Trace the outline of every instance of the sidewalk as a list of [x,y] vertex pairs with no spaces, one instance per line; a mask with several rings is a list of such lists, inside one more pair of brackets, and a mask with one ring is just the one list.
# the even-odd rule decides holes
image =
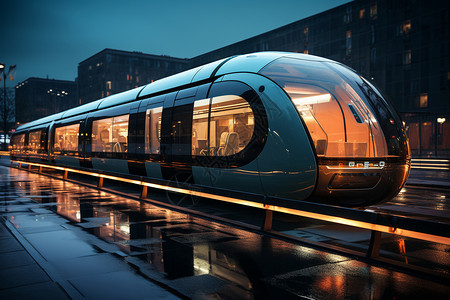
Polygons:
[[[89,239],[95,239],[91,235],[78,231],[64,219],[53,214],[46,215],[47,220],[39,220],[37,227],[20,227],[14,224],[16,219],[27,219],[31,221],[36,216],[23,210],[23,204],[15,205],[20,199],[1,191],[0,196],[0,252],[0,299],[139,299],[179,299],[178,297],[140,275],[117,255],[103,251],[89,243]],[[14,216],[9,214],[11,208],[15,210]]]

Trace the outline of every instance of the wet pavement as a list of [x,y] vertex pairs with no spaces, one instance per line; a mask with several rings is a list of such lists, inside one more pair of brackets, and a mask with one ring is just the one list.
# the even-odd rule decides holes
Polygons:
[[[0,214],[1,218],[0,245],[0,299],[19,298],[26,293],[41,298],[53,299],[74,298],[103,298],[122,299],[129,297],[140,299],[172,299],[178,296],[199,299],[394,299],[447,299],[450,294],[450,285],[441,282],[388,268],[300,244],[295,244],[213,222],[68,182],[7,167],[0,166]],[[336,235],[351,245],[367,243],[366,233],[355,230],[325,227],[320,224],[283,216],[278,218],[275,226],[284,227],[284,232],[292,231],[310,235],[312,239],[336,240]],[[435,244],[424,246],[413,246],[418,253],[406,256],[402,254],[401,258],[413,260],[425,255],[433,256],[436,264],[446,273],[449,265],[449,247]],[[242,209],[235,212],[236,218],[256,224],[259,216]],[[385,243],[384,251],[396,252],[406,244],[388,239]],[[232,212],[218,208],[216,214],[228,217]],[[204,205],[202,209],[212,211],[211,207]],[[395,205],[408,204],[399,200]]]

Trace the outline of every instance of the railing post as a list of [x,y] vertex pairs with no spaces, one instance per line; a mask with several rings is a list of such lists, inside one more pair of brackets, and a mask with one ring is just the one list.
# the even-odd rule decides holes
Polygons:
[[64,170],[63,180],[64,178],[66,180],[68,177],[68,171],[66,170]]
[[97,187],[100,188],[104,187],[103,186],[103,177],[99,176],[99,179]]
[[147,190],[148,188],[145,184],[144,186],[143,184],[141,193],[140,198],[142,199],[146,199],[147,197]]
[[19,162],[18,167],[20,169],[22,164],[23,163]]
[[42,173],[42,166],[40,164],[39,169],[39,171],[37,172]]
[[31,166],[32,168],[31,164],[28,164],[28,171],[31,171]]
[[375,258],[379,256],[381,240],[381,232],[373,230],[372,229],[371,236],[369,247],[366,254],[366,257],[371,258]]
[[268,231],[270,231],[272,229],[273,211],[271,210],[266,209],[265,212],[265,217],[264,221],[263,230]]

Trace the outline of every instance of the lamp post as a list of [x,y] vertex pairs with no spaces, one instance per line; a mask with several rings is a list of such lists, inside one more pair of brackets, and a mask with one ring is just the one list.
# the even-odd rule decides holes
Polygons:
[[3,119],[4,125],[3,123],[4,139],[4,144],[6,149],[4,150],[7,150],[6,146],[7,126],[8,120],[7,105],[6,96],[7,98],[6,89],[6,79],[8,75],[12,75],[10,77],[11,81],[13,81],[13,73],[15,72],[16,66],[17,65],[10,65],[8,72],[6,72],[6,66],[4,63],[0,63],[0,71],[1,75],[3,78],[4,87],[3,92],[4,92],[3,99]]
[[[5,65],[4,63],[0,63],[0,72],[3,78],[4,84],[4,88],[3,93],[4,91],[3,102],[3,111],[2,111],[5,116],[6,114],[6,78]],[[4,129],[4,146],[6,149],[6,133]],[[6,126],[5,127],[6,129]]]

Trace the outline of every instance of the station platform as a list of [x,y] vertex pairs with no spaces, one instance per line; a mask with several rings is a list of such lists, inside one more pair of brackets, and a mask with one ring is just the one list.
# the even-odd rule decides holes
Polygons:
[[[0,299],[125,299],[129,298],[138,299],[181,299],[172,293],[139,275],[135,270],[115,256],[108,253],[99,253],[81,240],[63,230],[55,234],[51,241],[45,240],[48,246],[52,248],[50,252],[45,252],[45,258],[36,249],[44,247],[42,239],[26,240],[11,224],[1,221],[0,226]],[[64,257],[64,261],[58,260]]]
[[[316,299],[348,299],[375,298],[404,299],[421,298],[448,299],[450,288],[448,284],[374,264],[351,257],[302,245],[294,244],[171,211],[93,190],[60,180],[9,168],[9,158],[1,158],[0,163],[0,299],[188,299],[295,299],[309,297]],[[449,248],[439,249],[432,253],[446,253]],[[356,232],[348,232],[354,240]],[[442,264],[449,265],[445,259]]]

